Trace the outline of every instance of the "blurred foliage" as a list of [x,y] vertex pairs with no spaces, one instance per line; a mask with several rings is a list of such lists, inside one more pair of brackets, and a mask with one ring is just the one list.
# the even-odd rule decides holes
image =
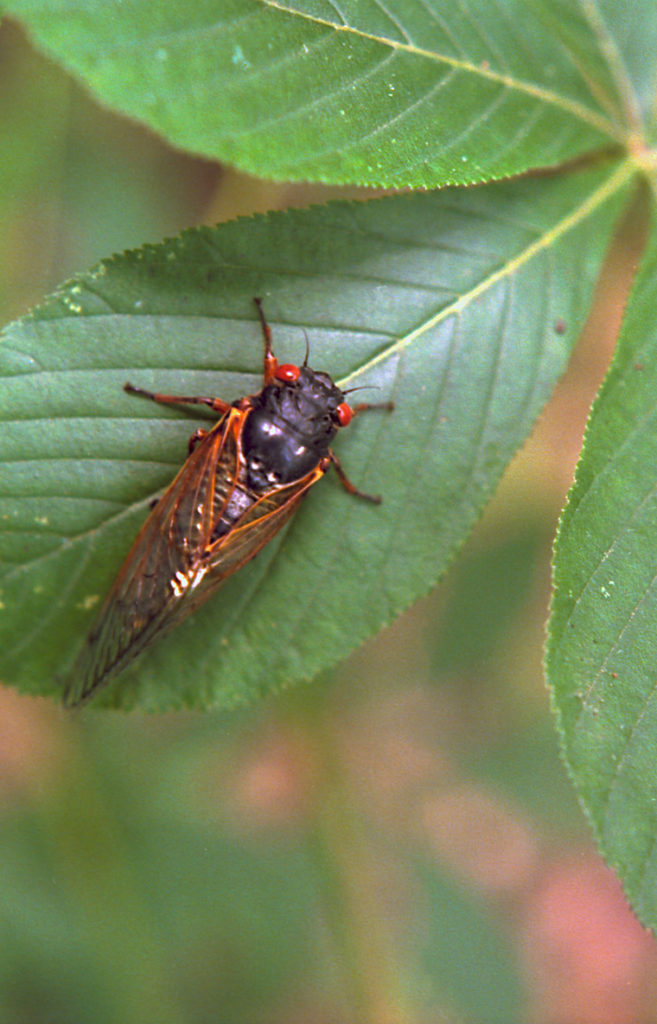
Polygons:
[[[606,875],[586,886],[562,869],[571,859],[585,866],[593,859],[552,742],[539,658],[547,600],[546,555],[564,475],[532,441],[444,587],[327,677],[254,708],[221,716],[65,715],[48,702],[19,699],[6,690],[0,700],[0,1020],[25,1024],[104,1022],[324,1024],[545,1021],[572,1024],[560,1008],[583,991],[590,1024],[655,1020],[651,1000],[655,953]],[[238,212],[251,192],[257,206],[262,186],[173,152],[152,136],[92,105],[63,75],[32,52],[16,29],[5,22],[0,33],[0,100],[3,119],[0,204],[0,301],[4,321],[21,312],[61,279],[110,251],[175,233],[183,224],[213,220],[215,210]],[[627,957],[622,968],[590,952],[621,933]],[[559,909],[547,900],[556,877],[562,895],[569,884],[568,927],[560,930]],[[543,443],[563,430],[564,416],[546,417],[541,427]],[[620,990],[625,1017],[605,1015]],[[569,407],[568,421],[576,434],[582,419]]]
[[0,141],[0,253],[4,270],[0,287],[3,322],[22,313],[64,278],[108,254],[174,234],[201,217],[221,171],[215,165],[194,159],[167,148],[145,130],[100,108],[60,70],[33,51],[13,24],[4,20],[0,34],[0,115],[4,127]]

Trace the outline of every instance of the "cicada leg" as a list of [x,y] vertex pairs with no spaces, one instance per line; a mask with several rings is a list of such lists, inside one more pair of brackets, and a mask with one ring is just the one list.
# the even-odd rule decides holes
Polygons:
[[[124,390],[128,393],[147,398],[162,404],[173,405],[198,404],[208,406],[217,412],[223,415],[231,408],[229,404],[218,398],[199,396],[174,396],[151,392],[147,390],[133,385],[127,382],[124,386]],[[190,436],[187,453],[191,454],[197,444],[207,436],[208,431],[199,428]]]
[[[357,497],[371,502],[376,504],[380,504],[382,500],[380,496],[360,491],[350,480],[334,452],[330,449],[329,454],[329,459],[335,468],[341,483],[347,492]],[[351,412],[352,418],[357,415],[363,412],[372,410],[391,411],[394,409],[394,403],[390,401],[382,403],[362,403],[351,408]]]
[[264,377],[265,385],[269,384],[274,380],[278,362],[272,351],[272,335],[271,328],[266,319],[263,311],[261,298],[257,297],[253,299],[258,312],[263,334],[265,347],[264,358]]
[[188,444],[188,455],[192,453],[198,444],[208,436],[209,431],[199,428],[190,436]]
[[389,411],[393,411],[395,407],[394,402],[390,401],[389,402],[375,403],[361,403],[355,406],[351,406],[352,416],[356,416],[365,411],[374,410]]
[[335,469],[342,485],[347,492],[352,495],[375,504],[381,504],[382,498],[378,495],[374,495],[358,490],[348,477],[338,458],[331,449],[329,452],[329,458]]
[[231,408],[230,404],[225,402],[221,399],[215,397],[203,396],[176,396],[153,392],[131,384],[127,381],[124,385],[124,390],[128,393],[144,397],[161,404],[174,405],[204,405],[208,406],[220,414],[225,414]]

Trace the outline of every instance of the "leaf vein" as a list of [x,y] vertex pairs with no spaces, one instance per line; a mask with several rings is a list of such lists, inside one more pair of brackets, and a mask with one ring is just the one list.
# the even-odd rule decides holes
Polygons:
[[332,27],[337,32],[343,32],[378,43],[389,48],[432,60],[501,84],[526,95],[532,96],[568,112],[577,118],[615,139],[617,135],[617,129],[609,119],[581,103],[558,94],[546,88],[485,67],[474,65],[468,61],[461,60],[407,43],[403,43],[384,36],[380,36],[345,24],[335,24],[324,18],[295,10],[281,0],[259,0],[263,5],[270,8],[307,21]]

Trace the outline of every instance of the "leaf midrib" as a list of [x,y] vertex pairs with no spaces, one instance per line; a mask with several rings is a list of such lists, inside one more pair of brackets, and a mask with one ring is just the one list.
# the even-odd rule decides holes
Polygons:
[[509,75],[415,45],[365,31],[343,23],[334,22],[329,19],[290,8],[280,0],[260,0],[263,6],[287,15],[382,45],[392,49],[446,65],[456,70],[473,74],[564,110],[618,142],[623,142],[624,136],[621,127],[585,105],[562,96],[544,87],[540,87]]
[[492,274],[486,277],[452,303],[446,306],[418,327],[378,353],[347,376],[336,382],[342,388],[364,373],[368,372],[380,363],[396,355],[451,316],[458,315],[472,302],[498,282],[516,272],[540,252],[555,244],[561,237],[574,228],[623,187],[635,172],[634,160],[627,158],[611,177],[595,190],[588,198],[551,228],[542,234],[532,243]]

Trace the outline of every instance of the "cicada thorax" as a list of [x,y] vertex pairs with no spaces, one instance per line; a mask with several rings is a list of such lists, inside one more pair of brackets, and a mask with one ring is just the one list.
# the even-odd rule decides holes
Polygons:
[[247,465],[248,484],[256,491],[263,492],[273,486],[290,483],[302,479],[329,456],[330,445],[341,424],[338,412],[344,405],[344,395],[327,374],[311,370],[308,366],[296,367],[284,365],[276,370],[284,379],[276,380],[250,399],[251,408],[244,425],[241,442]]
[[343,395],[328,375],[303,367],[283,366],[280,379],[266,385],[259,393],[235,404],[242,414],[238,419],[231,410],[222,453],[222,472],[216,472],[213,491],[213,520],[209,541],[214,544],[235,529],[242,521],[248,522],[248,512],[267,495],[275,506],[280,503],[280,491],[294,492],[294,485],[303,483],[310,474],[323,473],[329,463],[330,444],[340,425],[337,410],[343,402]]

